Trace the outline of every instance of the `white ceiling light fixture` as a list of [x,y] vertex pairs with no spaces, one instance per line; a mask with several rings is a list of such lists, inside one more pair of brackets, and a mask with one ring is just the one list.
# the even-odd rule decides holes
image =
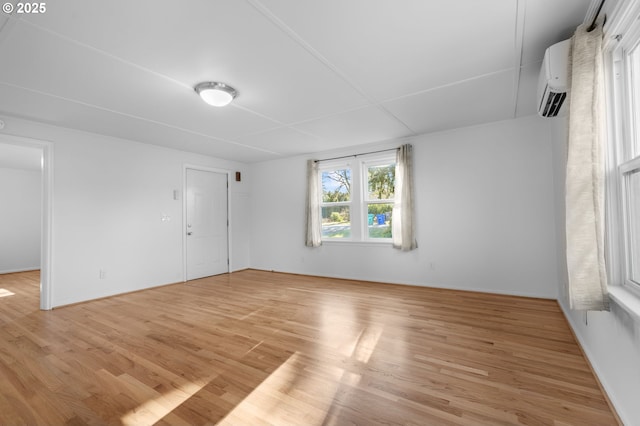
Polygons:
[[218,107],[222,107],[228,105],[238,94],[237,90],[227,84],[216,82],[204,82],[196,85],[194,89],[207,104]]

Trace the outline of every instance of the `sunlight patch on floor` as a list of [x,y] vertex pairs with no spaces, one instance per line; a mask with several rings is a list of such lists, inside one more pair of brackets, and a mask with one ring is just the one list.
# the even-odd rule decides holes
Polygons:
[[154,399],[150,399],[121,417],[122,426],[135,426],[143,424],[153,424],[162,419],[202,389],[211,381],[207,379],[198,383],[187,383],[173,390]]
[[367,364],[374,351],[383,332],[383,327],[379,326],[372,326],[364,329],[362,333],[359,336],[353,351],[352,356],[356,360],[362,363]]
[[[264,380],[258,385],[217,424],[223,425],[250,424],[258,424],[266,421],[277,424],[292,424],[321,425],[334,418],[339,407],[333,405],[360,384],[361,370],[369,361],[384,330],[383,326],[370,326],[363,329],[349,340],[342,339],[336,348],[327,347],[329,363],[300,352],[295,352]],[[124,426],[132,426],[142,424],[153,424],[167,417],[173,411],[206,386],[215,377],[208,377],[197,381],[187,383],[158,397],[149,399],[124,415],[120,419]],[[264,342],[260,341],[247,352],[252,351]],[[299,417],[301,412],[305,413],[303,417]]]
[[[210,383],[217,375],[209,377],[193,382],[186,383],[164,394],[160,395],[156,398],[150,399],[141,404],[121,417],[122,426],[134,426],[142,424],[153,424],[164,418]],[[252,351],[265,341],[260,341],[245,353],[245,355]]]
[[[296,352],[256,388],[221,421],[219,425],[260,424],[266,422],[274,424],[303,424],[312,426],[327,424],[327,416],[336,410],[334,406],[338,399],[360,383],[361,377],[359,366],[366,365],[373,353],[383,332],[384,326],[366,327],[348,344],[336,348],[338,353],[344,353],[345,346],[352,349],[339,364],[309,359],[304,353]],[[294,413],[305,412],[303,417]]]
[[1,288],[0,289],[0,298],[3,297],[12,296],[16,294],[8,290]]
[[[324,406],[329,407],[343,372],[342,368],[317,366],[323,370],[325,378],[318,378],[315,372],[307,370],[308,362],[301,359],[305,356],[297,352],[288,358],[285,362],[257,387],[222,420],[218,423],[219,425],[262,424],[266,422],[274,424],[293,424],[316,425],[322,424],[326,410],[320,407]],[[299,416],[300,411],[305,413],[304,417]]]

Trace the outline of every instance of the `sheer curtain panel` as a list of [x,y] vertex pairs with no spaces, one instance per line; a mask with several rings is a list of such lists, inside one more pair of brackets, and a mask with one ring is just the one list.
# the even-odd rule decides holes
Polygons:
[[321,245],[321,228],[319,182],[319,169],[318,162],[314,160],[308,160],[307,165],[307,189],[306,212],[306,234],[305,245],[308,247],[317,247]]
[[588,23],[578,27],[572,39],[571,74],[568,151],[566,177],[566,234],[569,295],[571,308],[578,310],[608,310],[607,279],[604,256],[604,164],[602,142],[605,116],[604,109],[604,93],[602,43],[602,23],[590,32],[587,31]]
[[414,198],[413,171],[413,154],[412,145],[406,144],[398,148],[396,156],[395,199],[392,215],[392,235],[393,247],[405,251],[409,251],[417,248],[417,243],[415,235]]

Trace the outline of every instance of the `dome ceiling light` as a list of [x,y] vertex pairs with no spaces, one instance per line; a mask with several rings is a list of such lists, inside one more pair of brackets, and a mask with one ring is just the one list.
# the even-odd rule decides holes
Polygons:
[[194,89],[207,104],[218,107],[222,107],[228,105],[238,94],[237,90],[230,86],[223,83],[215,82],[204,82],[196,85]]

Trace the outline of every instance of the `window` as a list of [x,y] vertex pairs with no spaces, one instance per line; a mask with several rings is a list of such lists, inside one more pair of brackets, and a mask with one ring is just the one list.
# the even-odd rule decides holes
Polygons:
[[322,198],[321,207],[322,229],[322,238],[351,238],[351,205],[352,175],[350,167],[343,168],[321,171]]
[[322,240],[327,241],[355,241],[390,242],[392,235],[392,213],[394,202],[395,180],[395,154],[391,152],[381,156],[371,156],[363,160],[358,159],[345,162],[324,162],[319,169],[320,176],[321,196],[320,204],[322,223]]
[[628,166],[629,172],[623,172],[624,186],[625,190],[623,194],[624,199],[623,201],[625,217],[625,225],[627,240],[626,242],[628,257],[627,268],[627,279],[632,283],[636,285],[640,284],[640,161],[635,161]]
[[[608,72],[610,78],[609,105],[613,106],[610,122],[608,160],[609,194],[609,206],[611,213],[608,225],[608,240],[611,247],[609,257],[610,263],[614,269],[612,282],[626,284],[631,290],[640,291],[640,20],[627,18],[626,22],[630,22],[617,38],[613,39],[606,48]],[[631,16],[640,17],[640,7],[635,5],[628,8],[627,17]]]
[[395,185],[395,163],[391,164],[380,164],[368,165],[365,167],[366,173],[362,180],[366,179],[367,185],[364,203],[367,213],[367,238],[392,238],[391,217],[393,208]]

